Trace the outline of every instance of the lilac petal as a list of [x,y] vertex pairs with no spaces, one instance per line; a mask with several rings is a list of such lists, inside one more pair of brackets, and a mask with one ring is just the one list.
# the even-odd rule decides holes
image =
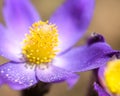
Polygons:
[[43,69],[42,69],[38,67],[36,69],[36,73],[39,80],[45,82],[57,82],[62,81],[76,77],[76,74],[72,73],[71,72],[60,68],[52,65],[51,65],[47,67]]
[[99,68],[98,71],[98,76],[100,80],[104,79],[104,74],[105,66],[103,66]]
[[30,27],[33,22],[34,24],[34,22],[39,20],[39,16],[34,7],[30,2],[30,0],[4,0],[3,13],[4,19],[10,32],[8,32],[8,35],[9,33],[10,35],[12,31],[14,35],[11,37],[9,38],[14,38],[14,40],[19,39],[21,41],[23,38],[26,32],[27,34],[29,27],[29,25]]
[[103,88],[96,83],[94,83],[94,88],[98,93],[99,96],[110,96]]
[[106,87],[106,81],[105,83],[104,73],[106,65],[101,67],[98,69],[98,78],[97,76],[98,80],[103,87]]
[[1,35],[0,40],[0,55],[3,56],[8,59],[15,61],[21,61],[21,56],[22,58],[21,53],[21,47],[19,42],[18,44],[18,40],[16,40],[10,35],[12,34],[7,34],[8,32],[7,28],[6,30],[5,27],[2,25],[0,25],[0,37]]
[[111,57],[112,55],[116,54],[116,50],[115,52],[107,43],[103,42],[98,42],[100,43],[96,43],[89,46],[87,45],[80,47],[74,48],[69,51],[66,53],[62,55],[57,56],[54,61],[53,63],[54,65],[64,69],[69,70],[73,72],[77,72],[86,71],[92,69],[97,68],[106,64]]
[[91,18],[93,14],[94,6],[94,0],[66,0],[66,2],[61,6],[58,9],[54,14],[50,20],[50,22],[51,22],[57,25],[58,27],[59,32],[60,46],[59,46],[62,52],[71,47],[81,38],[87,29],[89,24],[90,24]]
[[29,66],[25,66],[25,65],[24,63],[18,64],[10,62],[5,64],[4,64],[0,66],[0,78],[1,76],[4,80],[4,82],[5,82],[12,88],[16,90],[19,90],[30,87],[31,86],[36,83],[37,83],[37,81],[35,75],[34,68],[32,68]]
[[69,89],[73,88],[75,84],[76,84],[79,79],[79,75],[77,75],[72,78],[67,79],[66,81],[68,85]]

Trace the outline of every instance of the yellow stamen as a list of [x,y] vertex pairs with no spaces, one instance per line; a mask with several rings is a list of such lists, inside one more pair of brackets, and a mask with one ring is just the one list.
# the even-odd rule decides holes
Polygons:
[[51,24],[49,24],[47,20],[47,22],[38,21],[40,22],[35,22],[32,26],[31,28],[30,26],[30,33],[25,35],[27,36],[26,37],[23,42],[22,53],[26,60],[31,64],[38,64],[51,62],[52,60],[56,55],[56,53],[58,50],[56,49],[58,45],[58,31],[55,25]]
[[116,94],[120,94],[120,60],[118,59],[119,60],[115,60],[108,62],[107,66],[105,70],[104,77],[105,75],[105,81],[106,85],[111,92]]

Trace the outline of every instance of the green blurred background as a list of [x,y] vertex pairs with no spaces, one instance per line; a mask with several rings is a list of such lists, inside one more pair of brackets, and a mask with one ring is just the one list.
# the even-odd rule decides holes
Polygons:
[[[81,42],[85,42],[85,37],[89,36],[91,32],[97,32],[103,34],[106,39],[107,42],[115,49],[120,49],[120,43],[119,45],[120,35],[120,0],[96,0],[96,5],[94,15],[91,23],[88,30],[87,31],[83,40],[78,43],[79,44],[81,44]],[[86,96],[87,91],[89,88],[91,73],[90,71],[88,72],[79,73],[81,74],[81,77],[79,81],[74,87],[73,89],[69,90],[68,90],[66,85],[65,83],[53,84],[50,91],[46,96]],[[32,0],[32,2],[40,14],[43,19],[43,20],[47,20],[51,14],[55,11],[58,6],[60,6],[64,0]],[[5,85],[1,87],[0,88],[0,96],[20,96],[20,91],[14,91]],[[2,15],[2,5],[3,1],[1,0],[0,1],[0,22],[4,23],[4,21]],[[7,61],[5,58],[1,57],[0,60],[1,61],[0,63],[2,64]]]

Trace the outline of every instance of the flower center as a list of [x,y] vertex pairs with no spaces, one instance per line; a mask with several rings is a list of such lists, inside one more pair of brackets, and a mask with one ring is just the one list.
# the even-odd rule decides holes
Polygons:
[[106,85],[111,92],[116,94],[120,94],[120,60],[116,60],[108,62],[107,66],[105,70],[105,73],[104,73]]
[[39,22],[35,22],[30,28],[30,33],[25,35],[27,36],[26,37],[23,42],[22,53],[24,57],[27,61],[28,63],[33,64],[38,64],[51,62],[54,57],[56,56],[56,51],[57,53],[58,49],[56,49],[58,45],[58,31],[55,25],[51,24],[49,24],[47,20],[47,22],[37,21]]

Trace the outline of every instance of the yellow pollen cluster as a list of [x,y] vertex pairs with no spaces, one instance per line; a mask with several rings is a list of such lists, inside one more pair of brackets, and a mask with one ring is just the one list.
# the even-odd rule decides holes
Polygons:
[[107,66],[105,70],[104,77],[105,75],[105,81],[106,85],[111,92],[115,94],[120,94],[120,60],[118,59],[119,60],[115,60],[108,62]]
[[35,22],[32,26],[31,28],[30,26],[30,33],[25,35],[27,36],[26,37],[24,41],[23,40],[23,44],[22,53],[26,60],[31,64],[38,64],[51,62],[51,61],[56,55],[58,43],[58,32],[56,26],[52,24],[49,24],[47,20],[47,22],[37,21],[39,22]]

